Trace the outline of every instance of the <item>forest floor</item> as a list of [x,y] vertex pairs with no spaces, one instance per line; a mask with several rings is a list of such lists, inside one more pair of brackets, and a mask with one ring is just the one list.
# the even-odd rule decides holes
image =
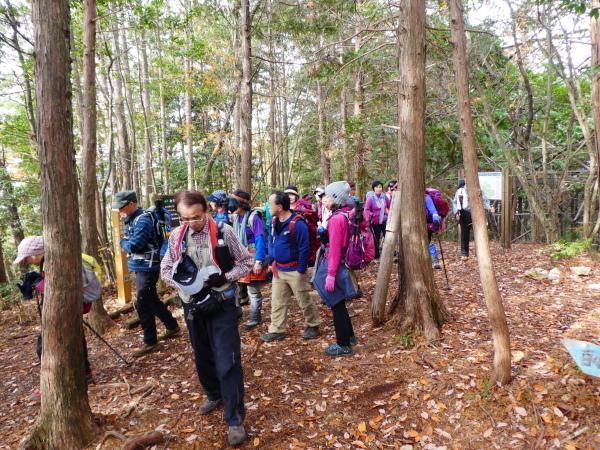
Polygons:
[[[321,336],[314,340],[302,340],[303,322],[297,303],[291,307],[287,339],[262,345],[258,335],[267,331],[268,319],[258,329],[246,331],[240,322],[246,390],[246,448],[271,449],[488,449],[600,449],[600,379],[582,374],[560,342],[564,336],[600,344],[600,309],[599,300],[600,267],[587,257],[556,262],[538,252],[542,246],[521,244],[505,252],[496,244],[492,244],[496,274],[502,294],[511,334],[513,380],[508,385],[495,388],[488,383],[493,354],[490,326],[474,253],[467,262],[461,262],[455,242],[444,242],[450,290],[442,289],[447,286],[443,270],[434,271],[441,295],[453,318],[442,327],[442,340],[427,343],[422,336],[398,336],[392,323],[373,330],[370,315],[377,265],[373,264],[359,276],[365,297],[352,302],[349,307],[359,344],[352,358],[325,357],[324,349],[335,341],[330,309],[319,304],[322,320]],[[87,340],[96,383],[89,387],[89,403],[103,432],[114,431],[128,436],[158,430],[168,437],[157,449],[204,449],[229,447],[221,409],[206,417],[196,412],[204,397],[196,375],[187,332],[161,345],[160,349],[125,366],[101,341],[88,333]],[[0,314],[0,448],[15,448],[32,427],[40,406],[28,398],[39,386],[39,367],[34,349],[39,329],[34,302],[28,302]],[[123,316],[104,337],[124,355],[141,342],[141,329],[125,330]],[[526,278],[526,269],[560,267],[564,277],[556,284]],[[101,435],[88,449],[119,449],[123,443],[111,435],[100,445]],[[568,266],[591,266],[590,276],[570,275]],[[266,319],[270,310],[270,284],[264,287]],[[151,384],[151,392],[134,393],[136,388]],[[119,307],[110,297],[105,301],[109,311]],[[173,309],[184,327],[180,307]],[[407,349],[402,344],[412,340],[415,345]]]

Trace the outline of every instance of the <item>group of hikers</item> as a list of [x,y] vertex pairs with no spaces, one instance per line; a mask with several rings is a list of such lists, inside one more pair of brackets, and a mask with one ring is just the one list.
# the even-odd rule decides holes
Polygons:
[[[384,236],[392,197],[399,187],[396,181],[388,182],[386,191],[381,181],[374,181],[363,205],[356,196],[356,185],[352,182],[338,181],[314,189],[313,193],[301,197],[295,186],[273,191],[264,207],[252,207],[252,196],[239,188],[228,196],[225,190],[216,190],[206,197],[199,191],[188,190],[177,193],[174,201],[180,225],[171,231],[162,248],[153,213],[140,208],[136,191],[123,191],[116,193],[112,207],[118,210],[126,225],[120,247],[128,253],[128,270],[135,273],[137,296],[135,304],[143,331],[143,342],[131,351],[133,357],[143,356],[158,348],[159,342],[180,335],[181,329],[177,320],[157,295],[157,282],[160,275],[167,285],[178,289],[193,350],[198,377],[207,397],[200,406],[199,413],[206,416],[224,404],[230,446],[240,445],[246,437],[243,423],[245,416],[241,344],[238,324],[242,306],[249,303],[251,308],[244,328],[251,330],[262,324],[263,283],[272,278],[270,322],[267,332],[259,336],[262,341],[271,342],[285,339],[292,294],[296,299],[304,316],[305,327],[302,339],[316,339],[321,323],[318,309],[308,294],[312,284],[324,304],[331,308],[336,341],[325,349],[325,354],[332,357],[352,356],[358,342],[347,307],[347,302],[362,296],[354,271],[372,260],[379,262],[381,240]],[[440,268],[432,235],[442,229],[443,219],[449,212],[448,204],[439,191],[427,189],[424,198],[432,263],[434,268]],[[467,259],[470,227],[470,209],[465,185],[462,180],[453,203],[453,210],[463,229],[462,257]],[[24,261],[41,266],[43,275],[44,246],[42,236],[33,236],[21,241],[16,262]],[[89,383],[93,380],[86,350],[85,376]],[[156,316],[165,328],[157,333]],[[40,356],[42,351],[40,339],[38,346]]]

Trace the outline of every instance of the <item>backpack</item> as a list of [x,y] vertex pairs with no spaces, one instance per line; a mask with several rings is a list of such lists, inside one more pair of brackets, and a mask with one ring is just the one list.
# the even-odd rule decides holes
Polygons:
[[100,267],[95,258],[89,255],[82,254],[82,265],[83,287],[83,303],[88,304],[94,302],[102,297],[102,290],[100,281],[101,271]]
[[134,227],[141,217],[151,217],[156,243],[156,247],[149,243],[148,245],[152,251],[153,256],[156,252],[158,256],[158,261],[161,261],[165,254],[168,248],[168,238],[172,230],[172,215],[168,210],[164,209],[162,200],[156,200],[155,205],[150,207],[137,217],[134,222]]
[[316,255],[321,245],[318,235],[318,216],[316,211],[312,207],[311,203],[300,199],[296,204],[294,211],[296,215],[292,220],[289,226],[290,233],[295,242],[297,243],[294,232],[295,224],[298,220],[304,220],[308,228],[309,234],[310,251],[308,263],[308,267],[314,267],[316,260]]
[[256,207],[251,209],[251,211],[250,215],[248,219],[248,226],[251,230],[254,235],[254,230],[253,226],[254,222],[254,218],[258,213],[258,215],[261,219],[263,223],[263,228],[265,229],[265,233],[266,235],[265,216],[266,216],[265,209],[264,207]]
[[431,188],[425,188],[425,195],[428,195],[433,201],[436,209],[438,213],[442,219],[446,217],[450,210],[450,206],[447,200],[443,196],[439,190]]
[[350,239],[346,251],[344,258],[344,262],[347,268],[353,270],[362,270],[375,258],[375,248],[374,237],[372,233],[369,229],[369,220],[368,216],[364,211],[364,205],[359,202],[357,202],[354,210],[349,213],[341,211],[337,213],[344,215],[348,221]]
[[[100,281],[102,274],[101,268],[95,258],[89,255],[82,253],[82,269],[83,291],[83,304],[89,304],[94,302],[102,297],[102,290]],[[44,293],[45,287],[44,277],[33,287],[39,292]],[[84,311],[84,313],[88,312],[89,311]]]

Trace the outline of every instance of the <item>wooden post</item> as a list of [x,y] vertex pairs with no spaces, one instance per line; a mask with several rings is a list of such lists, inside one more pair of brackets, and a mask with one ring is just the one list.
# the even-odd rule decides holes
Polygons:
[[509,249],[511,248],[512,226],[512,210],[513,188],[512,178],[510,175],[508,168],[504,168],[502,172],[502,203],[501,226],[501,244],[503,248]]
[[123,303],[127,303],[131,301],[132,295],[131,278],[127,263],[127,253],[123,251],[120,245],[120,241],[124,234],[124,230],[125,226],[124,222],[121,218],[118,210],[114,209],[111,212],[111,220],[113,236],[116,272],[118,299]]

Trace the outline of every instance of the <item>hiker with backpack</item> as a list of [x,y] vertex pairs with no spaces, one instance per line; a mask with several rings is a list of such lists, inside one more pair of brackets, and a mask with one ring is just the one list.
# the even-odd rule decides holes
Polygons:
[[246,330],[252,329],[258,326],[262,323],[262,307],[263,297],[261,291],[261,286],[266,279],[267,269],[267,262],[266,239],[264,226],[260,211],[251,207],[251,195],[243,190],[237,189],[231,197],[237,201],[237,208],[232,216],[232,221],[235,232],[238,239],[249,251],[255,258],[252,270],[249,274],[237,281],[244,287],[250,301],[250,310],[249,317],[245,325]]
[[[438,214],[438,206],[442,204],[442,201],[446,203],[446,210],[444,216],[448,213],[448,205],[446,200],[442,197],[440,192],[434,189],[426,189],[424,197],[427,228],[428,235],[429,249],[431,259],[434,269],[441,269],[437,252],[437,248],[432,240],[433,234],[441,230],[443,218],[439,212]],[[436,196],[439,192],[439,197]]]
[[[465,261],[468,260],[469,254],[469,244],[472,227],[472,219],[470,209],[470,205],[465,180],[460,180],[453,202],[453,212],[460,225],[461,233],[461,260]],[[495,210],[490,204],[489,200],[483,191],[482,192],[483,203],[484,209],[493,214]]]
[[[34,290],[41,294],[41,301],[38,301],[38,311],[41,320],[41,308],[43,304],[44,286],[44,259],[45,253],[44,240],[42,236],[30,236],[23,239],[17,247],[17,257],[12,264],[17,264],[23,261],[40,267],[40,272],[28,272],[23,280],[23,284],[17,284],[26,301],[34,297]],[[90,310],[93,302],[102,297],[101,284],[101,278],[102,272],[98,263],[93,257],[82,253],[82,275],[84,292],[82,313],[87,314]],[[93,376],[88,357],[88,350],[85,335],[82,331],[83,340],[85,380],[88,384],[93,383]],[[40,362],[43,349],[42,332],[40,331],[36,346],[36,352]],[[30,398],[31,401],[40,401],[41,395],[39,390],[33,393]]]
[[198,377],[207,397],[198,410],[201,415],[211,414],[221,405],[225,406],[224,419],[229,428],[228,435],[229,445],[241,445],[246,437],[243,422],[245,417],[243,372],[236,300],[236,281],[245,276],[251,271],[255,259],[241,243],[232,227],[226,224],[217,224],[209,214],[206,200],[200,192],[193,190],[178,192],[175,198],[176,209],[180,216],[181,226],[172,231],[167,250],[161,264],[162,277],[166,284],[177,288],[182,300],[185,320],[188,328]]
[[[151,352],[157,348],[159,341],[165,340],[180,334],[181,330],[177,322],[167,307],[159,298],[156,285],[159,278],[162,238],[159,234],[155,225],[152,212],[147,212],[137,205],[137,196],[135,191],[121,191],[116,194],[112,207],[119,210],[120,215],[125,219],[125,231],[120,243],[121,248],[128,253],[128,267],[130,272],[135,273],[136,279],[137,298],[135,304],[143,331],[143,341],[141,345],[130,352],[136,357],[142,356]],[[159,318],[165,326],[164,331],[157,335],[155,316]]]
[[213,217],[216,222],[222,222],[229,225],[229,213],[226,207],[227,205],[227,193],[223,190],[216,190],[205,199],[210,203],[211,209],[214,210]]
[[325,349],[325,354],[332,357],[343,356],[351,356],[355,353],[352,348],[357,342],[346,305],[347,300],[356,296],[357,292],[348,269],[344,262],[345,255],[351,239],[349,223],[348,219],[351,209],[347,204],[351,186],[345,181],[338,181],[327,186],[324,201],[325,206],[333,212],[326,232],[322,237],[325,251],[318,263],[313,283],[323,302],[332,309],[336,339],[336,343]]
[[290,209],[290,199],[287,193],[280,191],[275,191],[269,198],[270,211],[274,218],[272,222],[271,231],[269,238],[269,264],[273,270],[271,309],[271,324],[266,334],[261,335],[261,341],[268,342],[283,340],[286,336],[288,316],[292,293],[296,298],[304,316],[306,327],[302,337],[306,339],[315,339],[319,333],[320,321],[318,309],[311,299],[308,292],[310,287],[307,277],[311,248],[308,224],[296,213]]
[[293,186],[287,186],[284,191],[284,192],[288,194],[290,201],[290,208],[291,210],[295,210],[296,206],[296,204],[300,198],[297,187],[292,185]]
[[381,236],[385,237],[388,214],[387,213],[391,205],[391,200],[383,191],[383,185],[381,181],[374,181],[372,184],[374,194],[369,197],[368,198],[365,205],[365,210],[369,214],[375,242],[375,247],[376,253],[374,262],[379,263],[380,253],[380,248]]

